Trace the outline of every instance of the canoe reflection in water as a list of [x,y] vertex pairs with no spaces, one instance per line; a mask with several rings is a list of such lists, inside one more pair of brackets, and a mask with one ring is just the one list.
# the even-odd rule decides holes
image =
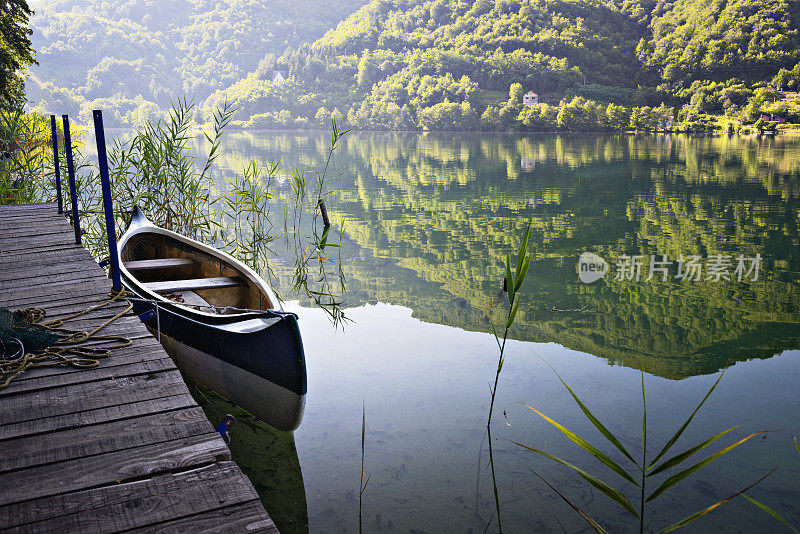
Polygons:
[[307,504],[304,481],[295,444],[294,433],[277,431],[239,407],[223,398],[205,386],[188,377],[187,382],[191,393],[213,425],[220,423],[228,415],[232,415],[237,422],[229,428],[230,442],[229,446],[233,459],[251,481],[256,489],[263,505],[282,534],[305,534],[309,532]]

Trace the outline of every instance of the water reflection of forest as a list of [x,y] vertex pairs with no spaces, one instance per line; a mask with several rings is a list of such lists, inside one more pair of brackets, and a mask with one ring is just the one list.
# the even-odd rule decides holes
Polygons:
[[[455,135],[351,134],[336,157],[335,172],[343,174],[329,181],[328,207],[334,221],[346,217],[345,270],[348,280],[347,306],[379,301],[409,306],[420,320],[485,331],[503,315],[500,292],[506,248],[514,249],[530,218],[535,256],[512,336],[521,340],[550,341],[662,376],[680,378],[715,371],[730,362],[756,357],[765,358],[800,345],[800,247],[800,141],[787,139],[634,135]],[[729,254],[765,258],[757,282],[600,281],[588,286],[579,282],[575,270],[578,255],[587,249],[610,259],[622,254],[695,255]],[[318,167],[325,150],[325,135],[276,135],[264,133],[234,136],[232,154],[283,156],[285,166]],[[242,166],[236,155],[223,163],[229,170]]]

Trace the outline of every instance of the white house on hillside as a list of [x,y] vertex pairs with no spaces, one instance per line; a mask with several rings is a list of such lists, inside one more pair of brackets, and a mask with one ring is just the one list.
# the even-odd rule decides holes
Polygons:
[[530,106],[536,105],[539,103],[539,99],[538,94],[532,91],[530,91],[523,95],[523,104]]
[[273,70],[272,77],[272,82],[275,83],[279,83],[285,81],[285,77],[283,72],[279,70]]

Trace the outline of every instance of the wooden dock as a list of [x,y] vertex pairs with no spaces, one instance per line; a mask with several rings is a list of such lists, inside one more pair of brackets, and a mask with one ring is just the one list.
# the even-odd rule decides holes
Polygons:
[[[61,366],[29,370],[0,391],[0,531],[39,532],[117,532],[121,531],[194,532],[277,532],[249,480],[232,461],[229,450],[193,399],[171,359],[132,313],[112,323],[101,334],[126,336],[134,345],[114,352],[96,368],[82,370]],[[12,309],[35,307],[46,309],[45,321],[64,317],[108,299],[111,283],[86,249],[74,243],[73,228],[53,204],[0,206],[0,306]],[[123,310],[127,304],[117,301],[110,306],[66,323],[65,327],[83,329],[93,327]]]

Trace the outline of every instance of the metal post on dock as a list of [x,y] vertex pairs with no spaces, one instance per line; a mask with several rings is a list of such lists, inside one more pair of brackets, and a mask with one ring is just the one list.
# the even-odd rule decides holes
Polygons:
[[51,129],[52,143],[56,189],[58,209],[59,214],[63,214],[63,203],[60,174],[60,165],[58,153],[58,147],[57,124],[55,115],[50,115],[51,123]]
[[106,226],[109,249],[109,257],[111,273],[113,285],[113,291],[117,292],[121,291],[121,283],[118,257],[114,215],[106,148],[102,114],[102,110],[94,110],[93,114],[102,191]]
[[74,228],[76,244],[81,244],[81,231],[80,226],[78,204],[73,155],[69,122],[68,114],[62,116],[64,131],[65,153],[66,153],[72,212],[72,219]]

